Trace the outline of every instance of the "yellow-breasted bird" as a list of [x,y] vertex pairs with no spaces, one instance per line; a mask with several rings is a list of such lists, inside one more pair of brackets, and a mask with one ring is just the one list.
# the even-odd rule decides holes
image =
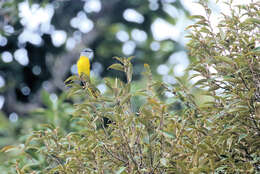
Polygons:
[[[100,92],[95,86],[91,84],[90,79],[91,78],[84,78],[84,74],[90,77],[90,63],[89,59],[92,55],[93,57],[93,52],[91,49],[87,48],[88,49],[85,49],[81,52],[80,57],[77,62],[77,64],[78,74],[83,85],[83,88],[87,88],[89,92],[94,98],[98,98],[100,96]],[[104,127],[108,127],[108,123],[109,124],[113,122],[108,119],[109,118],[103,117],[103,123]]]
[[85,88],[87,87],[89,92],[96,98],[100,95],[100,93],[96,87],[90,83],[90,80],[85,78],[84,80],[84,76],[83,73],[89,77],[90,77],[90,61],[89,59],[92,55],[93,57],[93,51],[91,49],[87,48],[82,51],[78,60],[77,63],[78,74],[83,84],[84,89]]
[[90,76],[90,63],[89,59],[91,55],[92,57],[93,51],[90,49],[84,49],[81,53],[79,58],[77,62],[78,75],[81,76],[82,74],[83,73],[89,76]]

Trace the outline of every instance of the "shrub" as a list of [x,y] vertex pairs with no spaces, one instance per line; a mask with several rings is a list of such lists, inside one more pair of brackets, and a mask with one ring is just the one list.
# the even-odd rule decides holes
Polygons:
[[[66,82],[69,88],[68,95],[72,97],[79,96],[81,100],[74,105],[75,111],[72,118],[77,124],[77,129],[68,133],[62,132],[59,127],[47,125],[40,131],[35,131],[26,142],[23,154],[31,162],[24,166],[22,162],[17,162],[16,167],[17,173],[28,173],[32,171],[42,173],[141,173],[153,174],[159,173],[257,173],[260,169],[260,108],[259,99],[260,79],[259,48],[254,47],[259,39],[259,3],[252,3],[246,6],[236,6],[237,11],[231,8],[231,16],[223,15],[223,20],[219,23],[217,31],[213,31],[209,18],[212,11],[201,1],[206,10],[208,18],[201,16],[194,16],[198,21],[190,27],[192,31],[189,36],[191,39],[188,45],[188,49],[193,61],[189,69],[195,73],[190,78],[198,77],[202,79],[191,85],[187,82],[187,75],[182,78],[176,78],[179,83],[172,85],[166,84],[162,82],[153,80],[149,66],[145,64],[144,80],[145,86],[139,89],[134,88],[132,80],[132,69],[131,58],[115,58],[120,62],[109,67],[122,72],[126,75],[126,82],[119,79],[105,79],[109,92],[101,95],[86,75],[84,79],[84,86],[79,85],[80,78],[76,76],[69,77]],[[163,97],[166,92],[173,94],[170,101]],[[194,93],[194,89],[200,89],[198,94]],[[181,106],[176,109],[176,101]],[[203,96],[207,100],[199,101]],[[7,146],[3,151],[11,150]],[[138,107],[134,102],[139,101]]]

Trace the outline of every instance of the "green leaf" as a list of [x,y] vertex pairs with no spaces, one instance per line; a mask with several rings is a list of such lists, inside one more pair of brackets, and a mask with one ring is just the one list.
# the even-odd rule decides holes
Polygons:
[[144,117],[145,118],[152,118],[153,116],[152,111],[144,107],[143,107],[140,109],[142,114]]
[[201,79],[199,80],[195,83],[191,86],[194,87],[198,85],[201,85],[208,81],[207,79]]
[[116,171],[116,174],[120,174],[127,168],[123,166],[119,168],[120,169]]
[[132,96],[131,94],[128,94],[122,99],[121,104],[122,105],[129,101]]
[[247,134],[241,134],[239,137],[238,142],[241,142],[239,141],[245,138],[246,136],[247,138]]
[[148,64],[144,64],[145,71],[149,74],[151,74],[150,66]]
[[41,94],[41,96],[43,104],[49,108],[52,108],[53,107],[53,103],[50,98],[50,94],[46,91],[44,89]]
[[159,131],[166,137],[171,139],[175,139],[177,137],[175,135],[169,132],[163,130]]
[[69,89],[68,93],[67,94],[68,99],[69,98],[75,95],[76,95],[76,94],[81,92],[83,88],[78,84],[73,84],[73,87]]
[[30,136],[26,139],[25,146],[27,146],[34,138],[38,138],[38,136],[34,134]]
[[1,150],[1,152],[8,152],[14,150],[18,149],[17,148],[17,146],[11,145],[7,146],[4,146]]
[[38,156],[39,152],[38,154],[39,148],[32,146],[28,146],[25,151],[25,154],[26,152],[29,156],[30,154],[30,157],[36,160],[38,160]]
[[260,52],[260,46],[255,48],[252,50],[255,52]]
[[131,61],[134,57],[135,56],[131,56],[126,59],[129,61]]
[[55,128],[56,127],[52,124],[50,123],[48,124],[40,124],[40,126],[46,128],[50,130],[54,130]]
[[201,20],[197,22],[195,23],[197,24],[205,26],[208,26],[209,25],[206,20]]
[[111,79],[107,78],[104,78],[105,83],[107,87],[111,90],[113,90],[112,84],[111,83]]
[[212,32],[206,27],[202,27],[200,31],[201,32],[203,32],[209,34]]
[[124,66],[118,63],[114,63],[116,64],[112,64],[112,65],[108,67],[108,69],[112,69],[122,71],[124,72]]
[[229,64],[233,64],[234,63],[232,59],[228,57],[224,56],[214,56],[215,59],[218,60],[222,61]]
[[79,77],[80,76],[74,75],[69,77],[64,81],[65,84],[71,81],[80,80]]
[[21,172],[25,172],[28,173],[25,171],[32,170],[35,168],[39,168],[40,166],[40,164],[35,164],[31,163],[33,164],[30,163],[25,165],[24,165],[21,170]]
[[119,61],[120,63],[125,64],[125,59],[124,58],[116,57],[112,57],[115,59]]
[[205,17],[201,15],[193,15],[189,17],[192,19],[200,19],[205,20]]
[[260,24],[260,19],[254,18],[249,18],[244,21],[246,23],[259,24]]

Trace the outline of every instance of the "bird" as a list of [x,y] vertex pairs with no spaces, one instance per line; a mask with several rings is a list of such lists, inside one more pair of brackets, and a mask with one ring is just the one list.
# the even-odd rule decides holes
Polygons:
[[[82,83],[83,87],[83,88],[87,88],[89,92],[94,98],[98,98],[100,96],[100,92],[95,86],[91,84],[90,79],[91,78],[84,78],[84,74],[90,77],[90,63],[89,58],[93,56],[93,52],[91,49],[87,48],[82,51],[78,60],[77,63],[78,74]],[[107,128],[110,123],[112,123],[113,122],[106,117],[103,117],[103,124],[104,128]]]
[[84,49],[81,53],[79,58],[77,62],[78,75],[81,77],[83,73],[89,77],[90,75],[90,63],[89,58],[93,55],[93,51],[91,49],[87,48],[88,49]]
[[98,98],[96,97],[100,96],[100,92],[92,83],[91,85],[90,78],[90,62],[89,57],[90,59],[93,55],[93,51],[89,48],[87,48],[82,51],[78,60],[77,63],[78,74],[80,78],[82,85],[84,89],[87,88],[90,94],[95,98]]

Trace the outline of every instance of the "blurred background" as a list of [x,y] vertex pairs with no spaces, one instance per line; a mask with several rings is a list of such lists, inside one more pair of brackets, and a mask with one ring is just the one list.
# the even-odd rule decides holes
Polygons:
[[[190,15],[190,0],[108,0],[58,0],[54,1],[48,0],[1,0],[0,5],[0,91],[0,107],[3,112],[11,121],[15,121],[32,109],[41,106],[41,91],[44,90],[51,94],[51,99],[55,100],[60,93],[64,88],[64,81],[69,75],[77,73],[76,62],[82,49],[88,47],[95,51],[95,57],[91,60],[92,70],[92,77],[100,78],[108,76],[120,76],[114,71],[108,71],[107,67],[113,63],[112,56],[118,56],[122,57],[135,56],[133,61],[134,67],[134,79],[139,80],[144,63],[148,63],[156,73],[163,76],[164,81],[174,83],[173,77],[168,75],[171,69],[168,65],[175,65],[174,73],[178,76],[182,76],[189,62],[184,46],[187,41],[184,36],[185,32],[184,28],[189,24],[188,16]],[[106,90],[105,85],[101,83],[97,87],[102,91]]]
[[[169,84],[176,84],[174,76],[181,77],[185,76],[185,71],[192,59],[188,57],[185,48],[188,39],[184,36],[188,34],[185,28],[192,23],[190,15],[199,14],[204,15],[204,9],[198,4],[190,0],[0,0],[0,126],[0,147],[17,141],[18,137],[22,139],[19,135],[23,135],[39,123],[45,120],[66,127],[66,121],[73,110],[70,104],[66,103],[66,99],[63,94],[65,88],[64,80],[71,75],[77,73],[76,62],[79,56],[80,51],[87,47],[93,49],[95,54],[91,61],[91,76],[102,93],[106,92],[106,86],[102,80],[103,77],[116,77],[123,78],[122,74],[106,68],[114,62],[113,56],[125,57],[134,56],[133,62],[134,66],[134,81],[140,80],[144,62],[151,66],[155,78],[160,79]],[[218,22],[219,12],[228,12],[227,8],[210,1],[209,6],[215,10],[212,17],[213,26]],[[251,2],[248,0],[236,0],[236,2],[245,3]]]

